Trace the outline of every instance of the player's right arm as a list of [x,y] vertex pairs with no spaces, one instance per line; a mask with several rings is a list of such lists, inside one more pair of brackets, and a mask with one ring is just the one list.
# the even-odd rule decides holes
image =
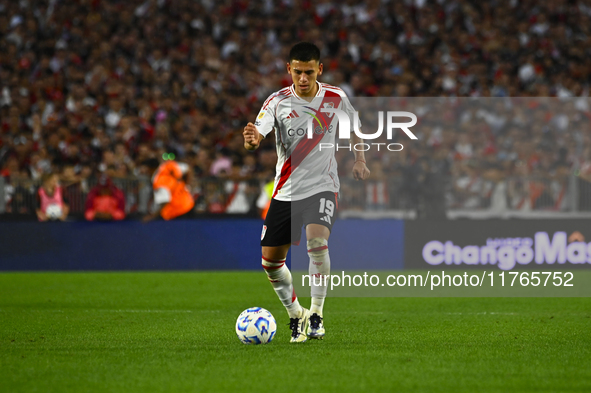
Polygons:
[[249,122],[244,129],[243,135],[244,137],[244,147],[248,150],[254,150],[258,148],[262,140],[273,130],[276,125],[276,121],[274,113],[277,103],[277,99],[280,98],[279,93],[275,93],[268,97],[258,115],[254,124]]
[[245,127],[243,132],[244,140],[244,145],[245,149],[250,150],[254,150],[258,148],[261,142],[264,137],[258,131],[257,127],[253,123],[249,122]]

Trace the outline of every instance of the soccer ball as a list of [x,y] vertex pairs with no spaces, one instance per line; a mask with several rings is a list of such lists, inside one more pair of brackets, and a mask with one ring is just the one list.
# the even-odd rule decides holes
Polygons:
[[259,307],[253,307],[247,309],[240,314],[236,323],[236,333],[241,342],[245,344],[263,344],[271,342],[276,332],[277,327],[276,322],[272,314],[266,309]]

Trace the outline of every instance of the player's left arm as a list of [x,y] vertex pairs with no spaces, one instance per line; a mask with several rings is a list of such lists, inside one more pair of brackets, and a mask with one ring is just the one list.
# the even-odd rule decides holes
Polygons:
[[[352,172],[355,180],[366,180],[370,175],[370,171],[366,164],[365,152],[353,149],[355,157],[355,161]],[[363,139],[362,139],[353,132],[352,131],[351,138],[351,144],[354,146],[359,143],[363,143]]]
[[[355,180],[364,180],[370,177],[370,171],[366,164],[365,152],[354,149],[355,160],[352,172],[353,176]],[[344,108],[348,115],[350,120],[355,118],[354,114],[355,111],[348,97],[344,96],[343,99]],[[354,131],[353,126],[351,130],[351,135],[350,142],[352,146],[355,146],[356,144],[363,143],[363,139],[358,136]],[[361,123],[360,121],[357,128],[361,128]]]

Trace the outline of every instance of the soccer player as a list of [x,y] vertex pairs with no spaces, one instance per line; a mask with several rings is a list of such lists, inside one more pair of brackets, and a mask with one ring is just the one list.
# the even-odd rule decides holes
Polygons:
[[[323,324],[323,304],[328,289],[321,278],[330,275],[330,263],[328,243],[336,208],[339,185],[334,149],[320,148],[319,143],[337,145],[338,120],[336,115],[321,112],[321,108],[336,108],[344,111],[353,119],[353,109],[346,95],[340,88],[316,81],[323,71],[319,50],[314,44],[302,42],[292,47],[287,65],[287,71],[291,76],[293,84],[272,94],[265,102],[254,123],[248,123],[243,132],[245,149],[252,150],[258,148],[262,140],[275,129],[278,160],[271,204],[264,223],[261,239],[263,267],[280,300],[286,308],[290,318],[291,342],[303,342],[310,338],[322,339],[326,333]],[[312,280],[310,310],[300,306],[293,288],[291,273],[284,263],[291,244],[299,244],[302,225],[305,226],[309,259],[309,275],[318,279]],[[365,180],[371,174],[365,163],[364,151],[355,151],[354,179]],[[308,138],[306,130],[311,115],[313,129],[312,138]],[[362,142],[355,135],[352,144]]]
[[160,217],[165,220],[188,217],[192,214],[195,203],[193,198],[187,187],[187,178],[190,174],[190,168],[188,164],[172,161],[166,161],[162,164],[155,158],[144,160],[141,164],[146,174],[152,177],[153,188],[154,192],[154,202],[157,206],[156,211],[145,216],[143,221],[147,222]]

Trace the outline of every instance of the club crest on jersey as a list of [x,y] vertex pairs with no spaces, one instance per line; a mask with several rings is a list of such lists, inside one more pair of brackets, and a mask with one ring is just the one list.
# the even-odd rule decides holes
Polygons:
[[[323,106],[325,108],[334,108],[334,103],[332,102],[326,102],[328,103],[324,103]],[[332,116],[335,114],[333,113],[326,113],[327,117],[332,118]]]
[[266,225],[263,225],[261,236],[261,239],[262,241],[266,233],[267,227]]

